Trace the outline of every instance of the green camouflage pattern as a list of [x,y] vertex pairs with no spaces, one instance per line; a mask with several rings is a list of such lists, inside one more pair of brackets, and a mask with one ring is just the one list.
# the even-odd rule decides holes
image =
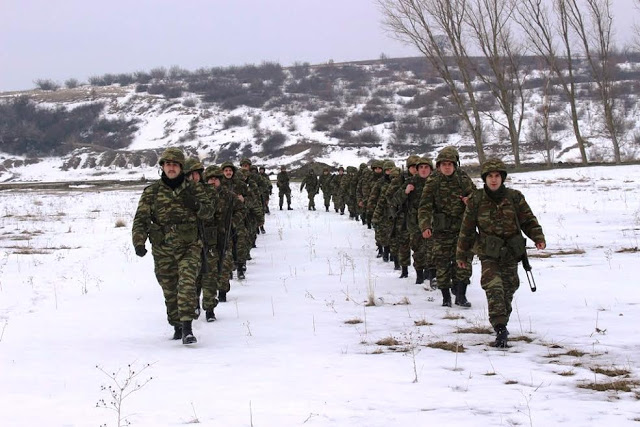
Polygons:
[[301,192],[306,186],[308,199],[309,199],[308,206],[309,209],[315,209],[315,195],[318,193],[320,186],[318,178],[315,174],[311,168],[302,181],[300,187]]
[[332,183],[334,176],[330,173],[325,174],[323,170],[323,174],[319,178],[319,186],[322,191],[324,206],[329,209],[333,190],[333,183]]
[[291,196],[290,181],[288,173],[284,169],[277,174],[277,178],[276,182],[279,190],[279,206],[282,210],[283,204],[283,200],[286,195],[287,205],[290,206],[291,204]]

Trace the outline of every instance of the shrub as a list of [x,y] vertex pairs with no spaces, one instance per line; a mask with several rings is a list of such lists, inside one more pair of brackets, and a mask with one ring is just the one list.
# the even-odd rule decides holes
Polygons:
[[223,128],[225,129],[229,129],[235,127],[244,126],[246,123],[245,119],[241,116],[235,115],[231,115],[224,120],[223,124]]
[[138,84],[135,89],[135,92],[140,93],[147,92],[149,87],[149,85],[145,84]]
[[50,79],[38,79],[34,81],[34,83],[38,89],[48,91],[55,91],[60,88],[59,84]]
[[314,123],[313,130],[320,131],[325,131],[329,130],[332,126],[337,126],[340,122],[345,113],[344,111],[336,108],[332,108],[323,112],[316,114],[314,118]]
[[66,88],[71,89],[75,88],[79,86],[79,82],[77,79],[73,78],[68,78],[64,83]]

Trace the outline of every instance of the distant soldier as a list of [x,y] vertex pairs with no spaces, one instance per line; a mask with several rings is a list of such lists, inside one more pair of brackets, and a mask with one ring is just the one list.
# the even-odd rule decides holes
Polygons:
[[371,219],[371,215],[369,215],[367,208],[368,201],[373,185],[382,175],[382,166],[383,162],[379,160],[374,160],[371,164],[371,169],[368,173],[364,174],[363,178],[359,184],[359,190],[357,194],[359,198],[358,207],[362,201],[361,213],[364,217],[366,225],[370,229],[372,228]]
[[322,174],[319,179],[319,186],[322,191],[323,195],[323,199],[326,212],[328,212],[330,205],[332,193],[332,183],[333,175],[330,173],[329,168],[325,167]]
[[359,169],[357,176],[358,176],[356,186],[355,194],[356,202],[356,206],[357,212],[363,225],[367,225],[366,210],[366,197],[364,193],[364,189],[367,183],[372,177],[372,172],[366,163],[361,163]]
[[156,277],[163,291],[169,324],[174,326],[174,339],[182,339],[183,344],[193,344],[197,341],[192,331],[192,321],[195,317],[197,304],[195,280],[201,266],[202,241],[198,237],[197,220],[210,220],[214,214],[214,206],[202,187],[186,179],[183,170],[185,158],[181,149],[172,147],[165,150],[160,157],[159,164],[162,168],[161,179],[145,188],[139,201],[132,228],[132,239],[136,254],[142,258],[147,252],[145,244],[148,237],[151,243]]
[[506,327],[512,310],[512,299],[519,286],[518,265],[526,251],[526,243],[521,231],[534,241],[536,248],[540,250],[545,249],[546,243],[543,230],[521,192],[505,187],[504,182],[507,176],[506,165],[500,159],[489,159],[482,166],[481,176],[485,184],[483,189],[475,190],[466,207],[459,235],[456,258],[459,266],[464,269],[472,261],[474,248],[481,262],[482,269],[481,286],[485,291],[488,303],[489,320],[497,335],[495,347],[507,347],[508,332]]
[[286,195],[287,201],[287,209],[292,211],[291,204],[291,191],[289,183],[290,182],[288,174],[286,170],[286,166],[282,165],[281,168],[281,172],[278,173],[277,178],[277,184],[279,191],[279,207],[281,211],[283,208],[283,200]]
[[392,174],[399,175],[400,171],[396,168],[393,161],[388,160],[383,163],[383,174],[376,184],[373,188],[368,203],[368,208],[372,215],[372,222],[375,232],[375,238],[378,249],[378,257],[382,257],[384,262],[390,262],[390,250],[391,238],[392,220],[388,215],[388,200],[386,197],[386,191],[392,180]]
[[259,174],[262,179],[264,183],[263,189],[264,189],[263,195],[264,203],[264,208],[265,214],[270,214],[269,203],[270,196],[272,195],[273,189],[273,185],[269,177],[266,173],[266,169],[263,167],[259,167]]
[[331,182],[332,194],[334,205],[335,212],[337,213],[339,212],[342,216],[344,213],[344,206],[345,206],[343,197],[340,191],[342,184],[343,178],[345,180],[344,169],[341,165],[338,169],[338,173],[334,176]]
[[358,215],[356,205],[355,191],[357,183],[357,175],[358,169],[352,166],[348,166],[346,176],[342,179],[340,187],[340,194],[349,211],[349,215],[350,219],[358,220]]
[[[198,159],[192,158],[187,158],[185,161],[184,172],[186,179],[193,182],[197,185],[203,185],[204,183],[203,174],[204,168],[202,164]],[[197,303],[196,314],[197,319],[200,315],[200,298],[202,286],[203,270],[206,268],[205,263],[206,253],[203,256],[201,269],[196,278]],[[199,233],[201,233],[202,227],[202,221],[198,220],[198,227]],[[199,238],[203,239],[202,234]]]
[[248,195],[248,188],[246,184],[236,173],[237,170],[233,163],[226,161],[221,166],[223,173],[222,185],[234,194],[237,199],[243,204],[243,221],[237,224],[234,224],[235,228],[233,231],[233,251],[238,279],[245,279],[246,261],[251,247],[249,231],[247,224],[246,218],[249,213],[249,209],[246,202]]
[[308,204],[308,209],[316,211],[315,204],[315,196],[319,190],[319,181],[312,167],[310,167],[309,171],[305,177],[302,181],[300,187],[301,193],[306,186],[309,201]]
[[[395,166],[394,162],[386,160],[382,163],[379,174],[374,168],[374,178],[368,200],[367,201],[367,208],[366,213],[373,226],[375,234],[375,239],[378,251],[377,258],[384,257],[384,249],[382,242],[381,234],[375,226],[373,219],[377,204],[382,192],[382,187],[388,185],[390,182],[390,177],[389,175],[391,171]],[[389,255],[387,251],[387,261]],[[389,174],[385,171],[389,170]]]
[[426,181],[421,198],[418,214],[419,226],[425,239],[433,238],[433,257],[436,269],[436,276],[437,285],[443,296],[442,306],[452,307],[450,290],[453,286],[457,306],[470,307],[471,305],[466,298],[466,288],[470,282],[471,270],[471,264],[466,265],[463,269],[456,264],[456,249],[459,230],[468,198],[476,188],[467,174],[459,170],[459,160],[457,150],[452,147],[445,147],[439,153],[436,160],[436,166],[440,172],[431,175]]

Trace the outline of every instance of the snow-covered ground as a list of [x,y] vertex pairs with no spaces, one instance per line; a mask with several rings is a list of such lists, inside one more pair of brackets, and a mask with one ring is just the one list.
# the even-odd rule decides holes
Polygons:
[[[442,308],[439,295],[414,284],[415,276],[401,280],[391,266],[376,259],[372,231],[336,212],[306,211],[306,196],[294,191],[294,211],[277,211],[277,200],[272,199],[265,235],[260,236],[244,282],[233,281],[228,303],[218,305],[216,322],[195,321],[194,329],[199,342],[191,348],[170,339],[173,330],[167,325],[161,291],[154,278],[151,256],[136,258],[131,246],[130,226],[142,189],[0,190],[0,426],[66,426],[117,425],[116,412],[101,407],[102,398],[110,408],[110,373],[120,381],[127,380],[129,366],[139,374],[126,389],[120,412],[135,426],[174,426],[192,423],[215,426],[313,426],[538,425],[636,425],[640,417],[639,362],[640,284],[640,166],[586,168],[519,174],[510,177],[509,184],[522,190],[544,228],[548,244],[546,251],[530,250],[538,292],[530,292],[523,273],[510,325],[512,347],[504,352],[488,346],[495,337],[480,332],[489,326],[477,263],[468,293],[472,309]],[[618,388],[631,382],[631,392],[594,390],[580,387],[609,386],[615,381]],[[428,346],[447,341],[457,352]],[[390,346],[376,343],[391,337],[399,342]],[[371,297],[376,306],[365,305]]]

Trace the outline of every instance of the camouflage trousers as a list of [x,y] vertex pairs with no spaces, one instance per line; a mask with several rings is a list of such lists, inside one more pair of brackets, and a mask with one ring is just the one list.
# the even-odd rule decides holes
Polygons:
[[375,229],[376,243],[377,243],[383,246],[391,246],[392,242],[391,233],[393,226],[392,220],[387,220],[385,219],[377,224]]
[[201,278],[202,296],[202,306],[204,310],[214,308],[218,305],[217,294],[218,290],[228,292],[230,289],[229,281],[231,272],[233,268],[233,259],[231,247],[229,247],[224,256],[224,261],[220,272],[218,272],[218,265],[220,257],[219,251],[215,248],[211,248],[208,253],[207,258],[208,272],[202,274]]
[[339,211],[344,211],[345,207],[344,198],[341,196],[337,194],[333,194],[333,196],[334,208],[338,210]]
[[411,265],[411,252],[410,235],[406,227],[403,219],[399,218],[396,225],[396,230],[394,238],[394,243],[392,243],[392,248],[396,247],[395,248],[394,256],[396,256],[399,262],[400,266],[407,267]]
[[358,210],[356,200],[353,198],[349,198],[346,200],[346,204],[350,215],[350,217],[354,217],[358,214]]
[[446,233],[439,233],[431,238],[434,239],[432,251],[434,265],[437,271],[437,276],[438,288],[442,289],[452,287],[452,285],[458,283],[469,284],[472,271],[470,262],[463,270],[457,266],[456,259],[456,254],[458,235],[451,232]]
[[308,191],[307,194],[309,200],[308,204],[308,208],[315,208],[315,197],[317,193],[316,191]]
[[423,238],[422,233],[418,232],[410,233],[410,246],[413,251],[413,264],[416,269],[426,269],[431,265],[428,261],[428,244],[432,247],[432,240]]
[[152,250],[156,278],[163,291],[168,322],[173,325],[177,325],[182,321],[194,320],[197,303],[196,288],[196,277],[200,271],[202,247],[200,241],[186,246],[153,245]]
[[291,192],[290,190],[288,191],[279,191],[279,207],[282,208],[283,206],[283,200],[286,195],[287,204],[288,206],[291,205]]
[[487,257],[480,258],[482,268],[481,283],[481,287],[485,291],[488,303],[488,307],[489,321],[494,328],[500,324],[507,326],[512,309],[512,302],[514,294],[519,287],[518,264],[514,262],[503,262]]
[[247,257],[249,253],[249,249],[247,246],[248,238],[248,231],[243,222],[241,225],[236,228],[233,237],[233,248],[234,258],[237,264],[245,265]]
[[323,191],[323,197],[324,205],[327,209],[328,208],[330,207],[331,197],[332,196],[330,191]]

